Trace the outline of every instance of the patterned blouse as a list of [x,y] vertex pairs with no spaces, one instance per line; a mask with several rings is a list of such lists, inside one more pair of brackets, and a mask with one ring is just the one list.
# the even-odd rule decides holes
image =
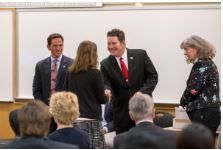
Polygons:
[[188,112],[193,110],[198,109],[213,107],[220,107],[219,86],[219,76],[217,68],[213,61],[209,59],[198,59],[198,61],[194,63],[189,77],[187,81],[187,86],[185,90],[181,99],[180,104],[181,106],[186,107],[186,111]]

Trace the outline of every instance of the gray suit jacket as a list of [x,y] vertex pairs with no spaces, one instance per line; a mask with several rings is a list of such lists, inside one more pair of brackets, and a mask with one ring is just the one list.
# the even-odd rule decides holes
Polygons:
[[[33,86],[32,84],[33,89],[33,93],[34,99],[38,99],[43,101],[44,103],[48,105],[50,95],[51,79],[51,58],[49,57],[45,59],[38,62],[36,65],[35,69],[35,73],[33,81]],[[56,91],[62,91],[64,90],[63,87],[65,80],[66,74],[68,70],[68,67],[72,64],[73,60],[71,58],[64,56],[63,56],[61,60],[61,61],[57,76],[57,80]]]

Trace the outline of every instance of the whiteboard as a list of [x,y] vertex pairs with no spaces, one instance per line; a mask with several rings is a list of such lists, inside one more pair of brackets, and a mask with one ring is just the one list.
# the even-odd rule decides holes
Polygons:
[[154,64],[159,76],[159,80],[156,88],[153,94],[156,103],[179,103],[180,98],[186,86],[186,81],[189,75],[192,66],[187,64],[184,59],[183,51],[179,47],[180,43],[186,38],[193,34],[198,35],[208,40],[216,47],[217,55],[214,60],[217,65],[220,73],[220,32],[220,9],[191,9],[188,8],[184,9],[127,9],[105,10],[101,9],[95,10],[72,10],[68,11],[62,10],[55,10],[53,9],[44,11],[19,11],[17,15],[18,17],[18,68],[18,97],[23,98],[32,98],[32,83],[35,65],[38,61],[50,55],[46,45],[46,39],[49,34],[56,32],[61,33],[65,38],[64,55],[74,58],[79,43],[84,40],[90,40],[96,43],[98,47],[99,61],[108,56],[106,32],[114,28],[121,28],[126,34],[126,42],[128,48],[132,48],[145,49]]
[[1,53],[0,66],[1,73],[0,74],[0,101],[13,101],[13,16],[12,18],[13,13],[12,10],[6,9],[1,10],[0,8],[0,49]]

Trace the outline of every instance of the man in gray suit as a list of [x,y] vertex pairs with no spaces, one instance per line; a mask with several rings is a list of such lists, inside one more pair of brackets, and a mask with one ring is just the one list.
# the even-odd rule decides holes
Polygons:
[[101,71],[103,75],[104,79],[105,89],[105,94],[112,99],[113,111],[114,127],[117,134],[128,130],[134,126],[134,122],[130,118],[128,114],[128,104],[129,100],[134,94],[138,92],[147,94],[152,95],[152,93],[155,88],[158,81],[158,75],[156,70],[152,62],[147,54],[145,50],[137,49],[130,49],[126,48],[125,35],[123,31],[119,29],[113,29],[107,32],[107,44],[108,50],[111,55],[104,59],[101,63]]
[[[35,73],[33,81],[33,93],[34,99],[38,99],[42,101],[46,104],[48,105],[49,101],[49,97],[56,91],[64,91],[63,87],[64,81],[68,67],[72,64],[73,60],[63,55],[62,55],[64,44],[64,39],[62,35],[57,33],[52,33],[47,39],[47,47],[50,52],[51,52],[51,56],[40,61],[36,64]],[[55,67],[56,74],[52,72],[53,67]],[[55,75],[55,79],[51,79],[54,77]]]
[[172,131],[165,130],[157,126],[153,123],[153,119],[155,116],[155,112],[153,100],[149,95],[137,93],[130,99],[129,104],[129,114],[132,120],[135,122],[136,126],[132,128],[128,131],[120,134],[115,137],[114,142],[114,148],[129,149],[133,148],[137,149],[144,148],[144,149],[151,148],[171,149],[175,148],[176,137],[176,133]]

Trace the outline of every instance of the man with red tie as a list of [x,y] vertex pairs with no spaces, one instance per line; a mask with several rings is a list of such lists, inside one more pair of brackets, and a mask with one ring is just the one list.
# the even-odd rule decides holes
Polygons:
[[128,101],[135,93],[139,92],[151,95],[158,81],[158,75],[156,70],[145,50],[135,49],[130,49],[126,48],[125,35],[123,31],[119,29],[113,29],[107,33],[107,46],[109,51],[111,55],[104,59],[101,63],[101,71],[103,75],[104,79],[105,89],[105,94],[112,100],[113,106],[113,111],[114,127],[117,134],[126,131],[133,126],[134,126],[134,122],[130,118],[128,112]]

